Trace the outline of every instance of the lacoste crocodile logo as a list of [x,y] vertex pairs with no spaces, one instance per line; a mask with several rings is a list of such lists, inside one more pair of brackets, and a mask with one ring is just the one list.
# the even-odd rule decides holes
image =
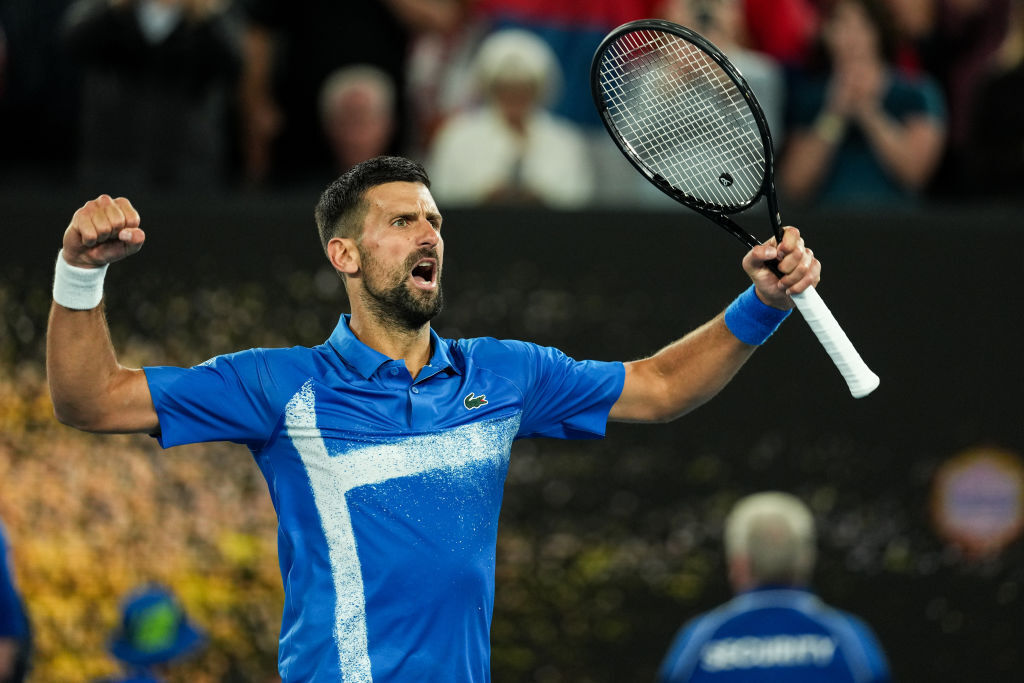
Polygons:
[[471,410],[478,408],[483,405],[488,404],[485,395],[476,396],[474,392],[472,392],[465,397],[464,402],[466,409]]

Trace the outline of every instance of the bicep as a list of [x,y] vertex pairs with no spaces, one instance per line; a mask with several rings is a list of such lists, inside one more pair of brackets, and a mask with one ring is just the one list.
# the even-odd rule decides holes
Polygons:
[[623,422],[657,422],[662,420],[658,408],[664,395],[664,383],[657,372],[651,359],[624,363],[625,374],[622,392],[610,411],[608,420]]
[[144,433],[151,434],[159,431],[159,421],[147,380],[143,370],[122,368],[112,382],[105,398],[106,406],[102,413],[103,419],[89,431],[108,433]]

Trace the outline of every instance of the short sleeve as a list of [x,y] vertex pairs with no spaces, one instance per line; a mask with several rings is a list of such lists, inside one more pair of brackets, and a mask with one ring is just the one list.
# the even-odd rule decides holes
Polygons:
[[163,447],[211,441],[232,441],[256,448],[268,440],[280,416],[280,410],[272,399],[275,384],[274,377],[264,355],[257,349],[217,357],[191,368],[167,367],[148,367],[144,369],[160,425],[160,432],[154,435]]
[[519,437],[547,437],[569,439],[597,438],[604,436],[610,410],[621,394],[624,382],[625,370],[621,362],[576,361],[557,349],[523,342],[505,341],[505,346],[516,354],[524,400],[524,411],[519,433]]
[[933,78],[926,76],[921,76],[910,79],[900,79],[895,82],[887,95],[885,103],[886,109],[893,115],[901,119],[913,116],[921,116],[944,122],[946,118],[946,111],[945,100],[939,85]]

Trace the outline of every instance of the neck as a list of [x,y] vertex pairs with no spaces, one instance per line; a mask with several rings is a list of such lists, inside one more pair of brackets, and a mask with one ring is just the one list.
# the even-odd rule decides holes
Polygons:
[[415,379],[422,368],[429,362],[432,350],[431,345],[430,323],[425,323],[417,329],[407,329],[392,323],[382,321],[367,313],[358,311],[354,307],[348,326],[356,338],[371,348],[395,360],[404,360],[410,375]]

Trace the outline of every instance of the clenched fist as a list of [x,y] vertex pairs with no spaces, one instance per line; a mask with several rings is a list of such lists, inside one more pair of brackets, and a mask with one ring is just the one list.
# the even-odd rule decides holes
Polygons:
[[126,198],[121,197],[114,199],[105,194],[87,202],[75,212],[63,238],[63,257],[71,265],[86,268],[96,268],[118,261],[139,251],[145,240],[145,233],[140,228],[140,215]]

